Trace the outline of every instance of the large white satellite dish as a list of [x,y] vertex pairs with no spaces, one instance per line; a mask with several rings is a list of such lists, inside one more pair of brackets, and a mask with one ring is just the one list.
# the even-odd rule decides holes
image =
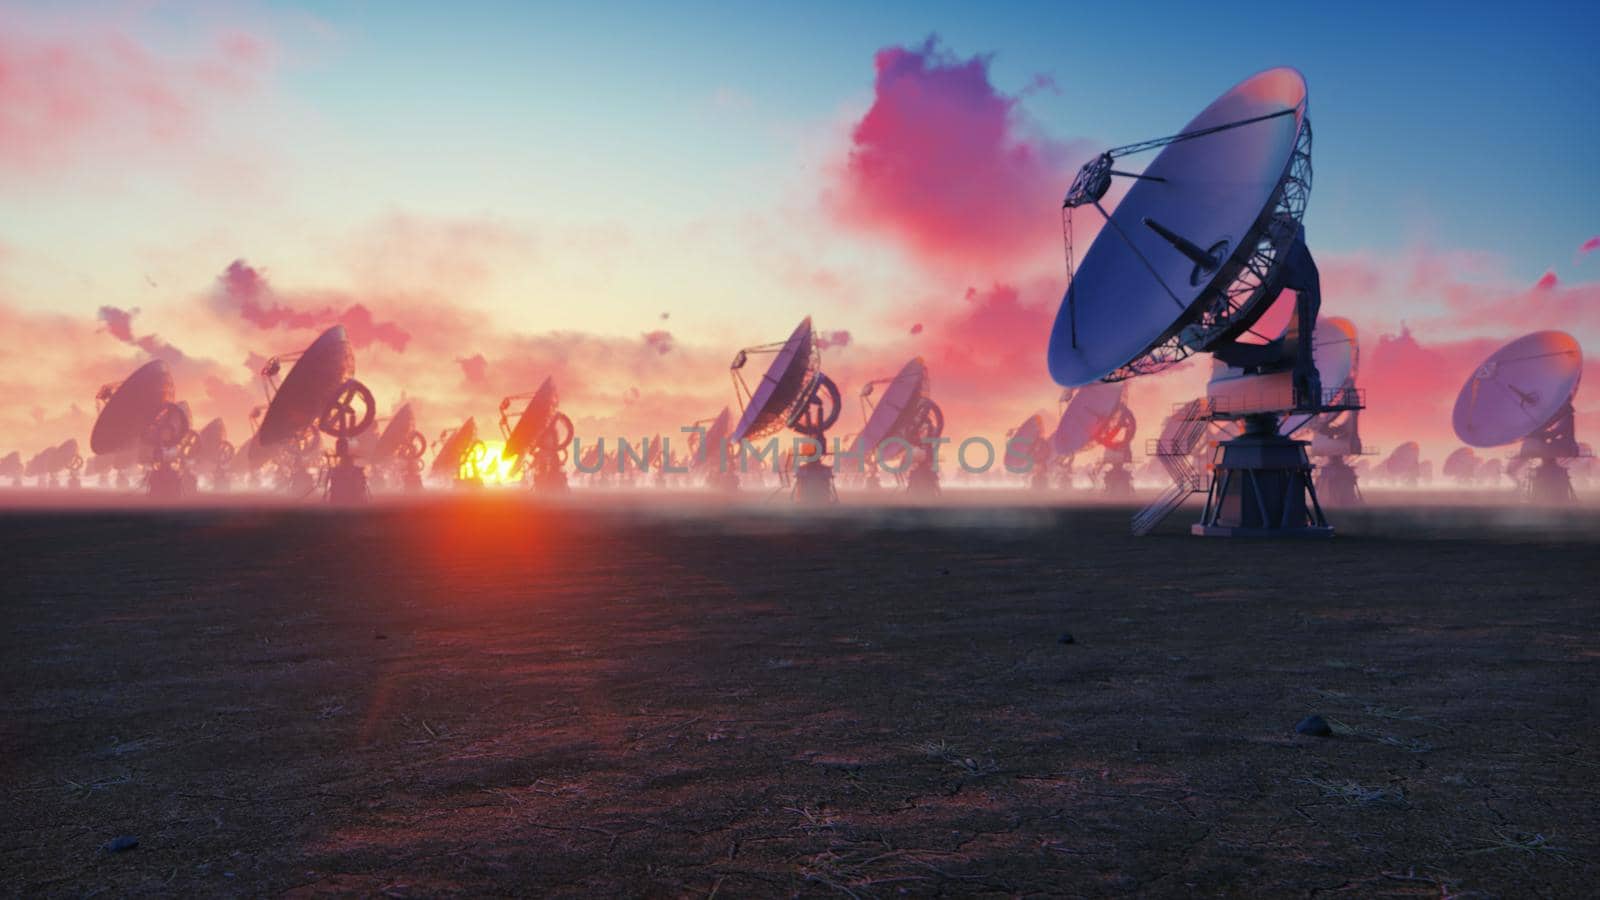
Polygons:
[[1518,338],[1495,352],[1470,374],[1455,403],[1452,422],[1457,436],[1470,447],[1489,448],[1521,441],[1517,459],[1525,460],[1526,492],[1535,502],[1564,503],[1576,498],[1564,462],[1583,455],[1575,435],[1574,400],[1582,374],[1582,351],[1575,338],[1561,331],[1540,331]]
[[[1332,533],[1318,503],[1304,443],[1278,434],[1283,415],[1325,413],[1360,405],[1357,396],[1325,396],[1313,355],[1321,284],[1301,226],[1311,182],[1311,138],[1305,81],[1295,69],[1277,68],[1254,75],[1223,94],[1176,135],[1108,150],[1082,168],[1063,203],[1070,280],[1050,336],[1046,362],[1054,379],[1064,386],[1080,386],[1161,372],[1195,353],[1206,352],[1253,383],[1230,385],[1227,399],[1252,398],[1244,405],[1209,397],[1196,416],[1242,422],[1244,433],[1224,443],[1201,522],[1191,530],[1199,535],[1324,536]],[[1294,319],[1282,336],[1252,335],[1251,328],[1286,289],[1294,291]],[[1080,264],[1075,264],[1072,240],[1074,212],[1091,207],[1105,222]],[[1122,157],[1159,149],[1159,154],[1139,173],[1116,169]],[[1118,175],[1134,180],[1113,212],[1101,202]]]

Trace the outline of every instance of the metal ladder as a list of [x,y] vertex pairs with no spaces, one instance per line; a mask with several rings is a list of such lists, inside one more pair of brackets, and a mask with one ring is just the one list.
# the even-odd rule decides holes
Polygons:
[[1191,456],[1209,428],[1208,410],[1204,401],[1194,400],[1179,407],[1164,429],[1164,433],[1156,442],[1153,455],[1159,459],[1174,482],[1152,502],[1133,517],[1130,529],[1135,537],[1147,535],[1187,500],[1190,495],[1206,491],[1208,487],[1204,473],[1196,469]]

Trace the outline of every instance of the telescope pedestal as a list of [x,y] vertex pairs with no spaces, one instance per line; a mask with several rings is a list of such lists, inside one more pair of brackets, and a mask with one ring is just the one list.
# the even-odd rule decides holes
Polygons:
[[931,464],[919,464],[911,469],[907,476],[907,495],[914,497],[931,498],[939,496],[941,492],[939,476]]
[[1554,458],[1545,458],[1538,461],[1532,468],[1528,477],[1528,500],[1534,504],[1561,505],[1575,502],[1576,498],[1567,469]]
[[1305,450],[1308,442],[1291,439],[1278,434],[1278,417],[1274,414],[1247,417],[1245,434],[1221,444],[1222,456],[1209,490],[1202,520],[1191,527],[1191,533],[1203,536],[1257,537],[1330,537],[1334,532],[1322,514],[1313,484],[1312,468]]
[[1343,457],[1334,456],[1318,467],[1315,482],[1320,501],[1334,507],[1352,507],[1360,505],[1364,502],[1359,489],[1357,473]]
[[1108,497],[1119,499],[1131,499],[1134,495],[1132,474],[1126,463],[1109,467],[1104,474],[1105,491]]
[[737,493],[740,488],[740,481],[737,473],[730,468],[723,468],[713,473],[708,480],[708,486],[715,490],[726,493]]
[[534,477],[534,487],[536,491],[543,493],[566,493],[569,489],[568,481],[565,472],[559,469],[538,471]]
[[331,504],[357,504],[364,503],[369,499],[367,478],[364,469],[348,460],[333,467],[329,472],[326,500]]
[[148,496],[155,499],[177,499],[183,494],[183,483],[181,475],[174,469],[166,465],[158,465],[151,468],[147,477]]
[[811,461],[800,465],[795,473],[794,499],[797,503],[809,505],[830,505],[836,503],[838,499],[834,488],[832,468],[818,461]]

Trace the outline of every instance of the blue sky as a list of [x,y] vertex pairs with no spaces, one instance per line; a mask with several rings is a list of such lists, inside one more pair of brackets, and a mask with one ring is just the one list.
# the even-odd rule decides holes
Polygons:
[[[1594,233],[1600,174],[1595,147],[1600,120],[1600,6],[1589,4],[1284,4],[1271,16],[1234,8],[1196,9],[1193,4],[672,4],[504,4],[311,4],[341,35],[323,62],[294,74],[295,88],[315,95],[318,108],[381,146],[435,141],[470,165],[507,166],[504,147],[532,144],[534,165],[586,174],[609,172],[614,189],[585,196],[622,203],[648,186],[648,202],[694,204],[720,195],[715,174],[742,166],[765,170],[786,127],[812,128],[868,96],[873,51],[935,34],[956,54],[993,53],[992,78],[1004,90],[1019,91],[1037,74],[1052,78],[1056,89],[1030,92],[1023,107],[1045,132],[1115,144],[1171,131],[1228,85],[1259,68],[1290,63],[1305,72],[1311,86],[1317,177],[1310,222],[1316,245],[1344,251],[1420,241],[1500,252],[1527,278],[1569,262],[1575,245]],[[728,116],[710,105],[719,94],[749,103]]]

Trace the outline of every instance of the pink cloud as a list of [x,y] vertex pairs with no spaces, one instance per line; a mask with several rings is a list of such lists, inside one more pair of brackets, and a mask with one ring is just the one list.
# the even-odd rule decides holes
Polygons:
[[1546,271],[1538,280],[1535,285],[1535,289],[1540,290],[1548,290],[1557,287],[1558,283],[1558,279],[1553,271]]
[[336,324],[344,326],[353,345],[358,348],[365,348],[375,343],[385,345],[398,352],[404,352],[412,334],[393,321],[377,321],[370,309],[360,302],[321,306],[313,309],[298,309],[280,300],[262,272],[240,259],[231,263],[218,280],[212,303],[219,309],[236,314],[242,319],[260,329],[320,330]]
[[125,310],[112,306],[101,306],[98,312],[98,317],[106,326],[106,331],[121,342],[138,347],[154,358],[164,359],[170,363],[175,363],[184,359],[184,354],[176,347],[154,334],[135,336],[132,329],[132,320],[139,312],[138,308]]
[[876,54],[873,104],[853,128],[847,156],[837,168],[827,199],[832,212],[844,223],[894,238],[922,262],[939,266],[1007,263],[1059,251],[1059,198],[1072,178],[1074,159],[1084,152],[1035,132],[1022,118],[1016,97],[1001,92],[990,83],[987,57],[958,59],[930,38],[918,47],[887,47]]
[[1585,255],[1600,248],[1600,236],[1595,236],[1586,240],[1579,246],[1579,255]]
[[485,384],[487,380],[488,362],[485,356],[481,352],[468,357],[458,357],[455,361],[460,367],[464,378],[468,384],[479,385]]
[[172,148],[193,146],[209,139],[219,112],[255,94],[273,68],[273,49],[266,37],[232,30],[183,55],[153,47],[126,26],[96,15],[97,21],[47,22],[45,16],[0,12],[0,175],[29,176],[62,170],[88,158],[110,157],[124,164],[130,157],[151,158],[169,156]]
[[643,335],[645,344],[659,354],[664,355],[672,351],[674,345],[672,333],[665,330],[654,330]]
[[100,306],[98,313],[99,318],[105,323],[107,332],[124,343],[131,343],[134,339],[132,332],[132,318],[138,311],[137,307],[130,311],[111,306]]
[[852,341],[852,334],[847,330],[820,331],[817,335],[817,344],[820,349],[841,348],[849,346]]
[[909,330],[909,334],[914,335],[918,335],[922,333],[925,327],[919,322],[912,325]]

